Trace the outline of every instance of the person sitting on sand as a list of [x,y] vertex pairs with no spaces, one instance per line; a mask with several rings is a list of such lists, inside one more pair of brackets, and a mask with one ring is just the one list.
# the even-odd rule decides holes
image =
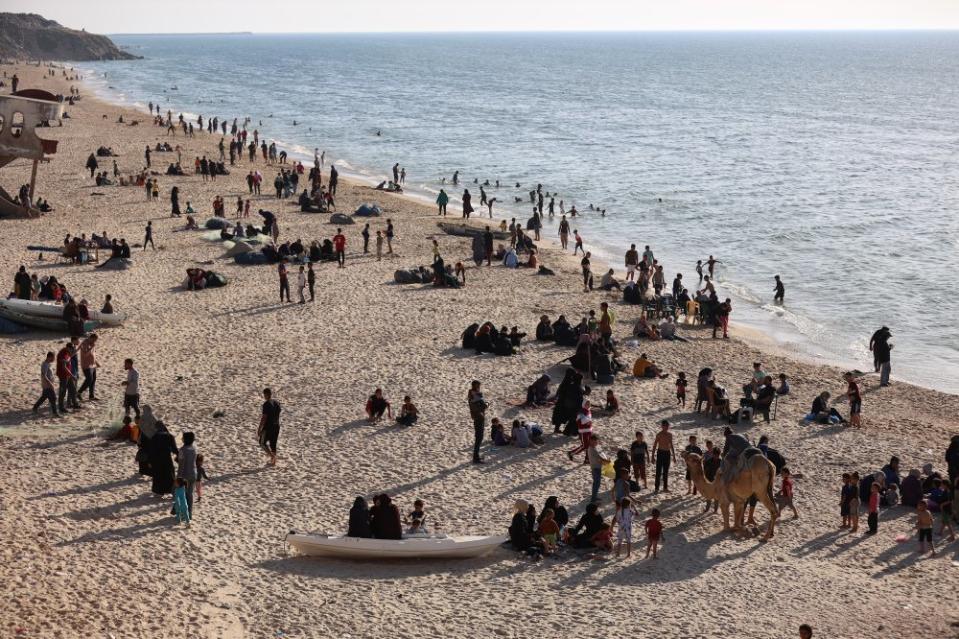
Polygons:
[[576,548],[587,548],[592,547],[592,538],[604,525],[603,517],[599,512],[599,506],[595,503],[591,503],[587,505],[586,510],[575,527],[570,531],[569,540]]
[[644,310],[633,327],[633,336],[637,338],[644,338],[652,340],[656,340],[660,339],[659,331],[655,325],[648,322],[646,315]]
[[418,419],[418,411],[416,407],[412,402],[411,397],[408,395],[404,397],[400,413],[396,420],[398,424],[406,426],[411,426],[415,424]]
[[601,278],[599,289],[602,290],[609,291],[613,289],[621,290],[621,284],[614,276],[614,269],[609,269]]
[[806,416],[805,421],[814,421],[820,424],[831,424],[842,423],[845,421],[835,408],[830,408],[828,404],[830,397],[830,393],[824,391],[814,399],[810,413]]
[[514,504],[514,513],[508,530],[511,544],[515,550],[525,552],[531,556],[538,557],[545,553],[545,544],[541,539],[537,539],[531,529],[527,516],[529,505],[525,500],[517,500]]
[[552,341],[554,337],[554,331],[547,315],[542,315],[538,324],[535,330],[535,337],[537,341]]
[[542,406],[549,404],[549,383],[551,379],[548,374],[543,374],[531,385],[527,388],[526,406]]
[[382,419],[384,412],[387,413],[388,417],[392,419],[391,407],[390,403],[384,397],[381,388],[376,388],[373,394],[368,398],[365,409],[368,421],[374,423]]
[[643,378],[657,378],[664,379],[668,377],[668,374],[664,374],[660,369],[653,361],[649,359],[646,353],[642,353],[640,357],[635,361],[633,369],[633,376]]
[[510,436],[506,434],[505,429],[499,418],[494,417],[491,422],[491,431],[490,438],[494,446],[502,447],[510,445],[511,441]]
[[381,494],[374,498],[374,505],[370,512],[370,526],[373,538],[379,539],[398,540],[402,538],[402,528],[399,510],[387,494]]

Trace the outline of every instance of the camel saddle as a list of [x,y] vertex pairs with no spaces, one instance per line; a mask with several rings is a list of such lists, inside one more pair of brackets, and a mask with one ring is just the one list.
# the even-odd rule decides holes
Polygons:
[[746,466],[747,462],[753,457],[757,455],[762,456],[763,452],[758,448],[750,445],[738,454],[731,450],[723,459],[718,474],[726,485],[733,483]]

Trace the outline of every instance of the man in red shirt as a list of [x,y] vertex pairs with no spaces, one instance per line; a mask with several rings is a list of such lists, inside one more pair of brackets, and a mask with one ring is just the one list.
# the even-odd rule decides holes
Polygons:
[[280,298],[281,304],[284,300],[284,291],[287,302],[291,302],[288,278],[288,269],[286,265],[287,259],[282,259],[278,266],[278,272],[280,284]]
[[72,365],[72,359],[77,350],[72,343],[67,343],[58,353],[56,359],[56,374],[59,381],[58,408],[61,413],[66,412],[64,400],[66,398],[71,409],[79,409],[80,407],[77,397],[77,393],[76,378],[73,372]]
[[345,264],[345,253],[346,239],[342,232],[342,228],[337,228],[337,233],[333,238],[334,251],[340,268],[343,268]]

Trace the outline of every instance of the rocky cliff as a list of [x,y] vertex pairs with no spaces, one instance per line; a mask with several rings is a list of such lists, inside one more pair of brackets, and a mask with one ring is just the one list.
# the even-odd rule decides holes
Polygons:
[[36,14],[12,13],[0,13],[0,58],[7,59],[50,60],[72,60],[76,61],[133,59],[137,57],[121,50],[107,37],[67,28],[54,21],[46,19]]

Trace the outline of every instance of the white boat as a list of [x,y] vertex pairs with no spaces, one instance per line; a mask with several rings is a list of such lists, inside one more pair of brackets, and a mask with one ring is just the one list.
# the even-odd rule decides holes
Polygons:
[[351,537],[339,535],[305,534],[290,533],[287,537],[287,542],[301,555],[354,559],[446,559],[479,557],[491,551],[508,540],[507,536],[442,536],[414,537],[398,540],[391,540]]
[[[57,303],[17,299],[1,299],[0,308],[24,315],[42,318],[62,319],[64,306]],[[102,313],[91,308],[89,312],[89,320],[94,321],[103,326],[116,326],[122,324],[125,318],[123,313]]]

